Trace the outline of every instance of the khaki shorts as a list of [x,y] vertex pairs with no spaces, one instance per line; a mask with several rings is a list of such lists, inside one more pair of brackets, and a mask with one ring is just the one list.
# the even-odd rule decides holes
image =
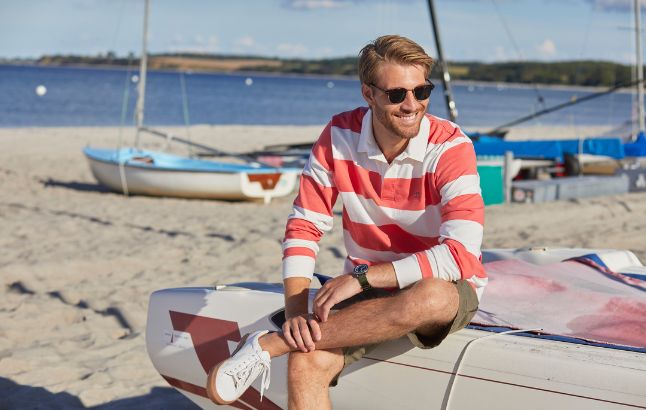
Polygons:
[[[456,287],[459,298],[459,303],[457,312],[455,318],[446,326],[438,331],[435,335],[429,336],[412,332],[407,335],[411,341],[416,347],[424,349],[429,349],[437,346],[450,334],[462,329],[468,325],[478,309],[478,301],[477,296],[474,290],[465,279],[452,282]],[[377,343],[360,346],[354,346],[343,348],[344,360],[344,368],[360,359],[366,354],[378,347],[382,343]],[[361,293],[334,307],[340,309],[363,300],[392,296],[398,293],[389,292],[382,289],[373,289],[370,291]],[[329,385],[334,386],[338,383],[338,374]]]

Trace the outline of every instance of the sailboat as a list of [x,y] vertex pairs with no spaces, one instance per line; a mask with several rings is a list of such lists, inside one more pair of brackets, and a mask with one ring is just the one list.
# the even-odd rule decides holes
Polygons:
[[243,164],[194,158],[147,150],[139,149],[139,138],[141,133],[147,133],[183,143],[214,153],[223,154],[216,149],[176,137],[143,126],[147,65],[147,40],[150,0],[145,0],[145,7],[142,55],[140,65],[139,90],[135,112],[136,116],[136,147],[121,147],[113,149],[86,147],[83,152],[89,163],[91,171],[98,182],[113,190],[127,195],[134,194],[175,197],[234,200],[263,200],[266,204],[273,198],[287,195],[294,191],[301,168],[282,168],[270,166],[243,155],[230,154],[231,157],[243,160]]

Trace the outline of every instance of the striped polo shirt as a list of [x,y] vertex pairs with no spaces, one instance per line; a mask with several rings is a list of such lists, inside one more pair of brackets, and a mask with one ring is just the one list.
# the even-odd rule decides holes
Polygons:
[[312,278],[320,239],[333,226],[333,207],[339,195],[344,203],[342,216],[345,246],[348,254],[344,272],[351,272],[354,265],[361,263],[374,264],[392,261],[400,288],[406,287],[423,278],[434,277],[450,281],[465,279],[471,284],[480,298],[488,279],[481,263],[481,248],[484,219],[484,204],[481,194],[474,150],[470,139],[452,122],[427,114],[423,118],[418,135],[410,140],[405,150],[389,164],[377,144],[373,135],[371,110],[362,107],[333,117],[314,146],[301,178],[299,192],[288,220],[283,245],[283,278],[296,277]]

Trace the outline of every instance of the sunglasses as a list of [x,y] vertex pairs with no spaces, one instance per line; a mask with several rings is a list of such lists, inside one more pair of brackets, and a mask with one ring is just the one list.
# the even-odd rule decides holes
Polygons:
[[369,85],[385,93],[391,103],[398,104],[404,101],[408,92],[408,91],[412,91],[415,98],[419,101],[423,101],[429,98],[432,91],[435,87],[430,81],[423,85],[418,86],[411,90],[403,88],[383,89],[377,86],[373,83],[370,83]]

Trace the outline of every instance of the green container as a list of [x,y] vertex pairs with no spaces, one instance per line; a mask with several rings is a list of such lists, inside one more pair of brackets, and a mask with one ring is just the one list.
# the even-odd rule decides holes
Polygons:
[[502,156],[500,165],[484,165],[478,164],[477,169],[480,179],[480,184],[485,205],[503,204],[505,198],[504,191],[504,168],[502,164]]

